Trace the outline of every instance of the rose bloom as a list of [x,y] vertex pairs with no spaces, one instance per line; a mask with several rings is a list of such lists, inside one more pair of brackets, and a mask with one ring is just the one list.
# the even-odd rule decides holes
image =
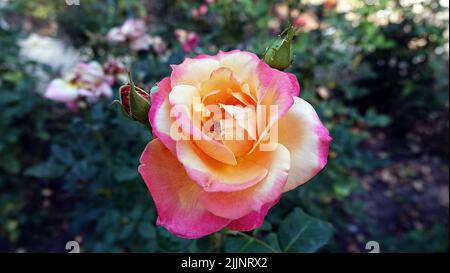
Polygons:
[[186,52],[190,52],[194,50],[198,45],[200,40],[198,34],[194,32],[189,31],[182,29],[178,29],[175,31],[175,35],[177,39],[180,43],[182,47],[182,49]]
[[125,83],[127,80],[126,68],[125,64],[120,61],[121,60],[114,59],[110,59],[103,65],[103,69],[105,74],[106,81],[111,85],[112,85],[117,82],[118,83]]
[[198,7],[199,8],[194,8],[191,10],[191,14],[193,18],[198,18],[207,14],[208,10],[208,6],[205,4],[203,4]]
[[63,78],[58,78],[51,81],[44,94],[45,98],[56,101],[65,103],[73,108],[74,103],[83,97],[87,98],[90,101],[96,101],[101,96],[112,97],[112,90],[107,76],[98,62],[93,61],[89,63],[80,63],[76,65],[72,73]]
[[[329,134],[311,105],[299,97],[299,83],[294,75],[271,68],[253,53],[236,50],[228,52],[219,52],[216,56],[203,55],[187,59],[179,65],[173,65],[171,75],[158,83],[159,91],[154,94],[149,117],[155,139],[148,143],[140,159],[139,171],[152,195],[158,214],[157,223],[176,235],[187,238],[198,238],[218,231],[224,228],[241,231],[248,231],[261,226],[269,209],[277,203],[284,192],[291,190],[311,179],[326,165],[330,138]],[[243,138],[227,137],[238,131],[243,132]]]
[[107,35],[107,40],[111,42],[128,42],[131,50],[137,51],[144,50],[148,50],[150,46],[150,37],[146,33],[146,29],[145,22],[140,19],[128,19],[119,27],[115,27],[110,30]]
[[167,49],[167,45],[162,39],[160,36],[154,36],[152,37],[151,38],[151,44],[153,49],[156,54],[161,54],[165,53]]

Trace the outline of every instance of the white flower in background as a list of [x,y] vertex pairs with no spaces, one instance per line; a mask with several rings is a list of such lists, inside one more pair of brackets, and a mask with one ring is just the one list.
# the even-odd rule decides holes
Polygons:
[[121,42],[127,42],[130,48],[134,51],[149,50],[151,41],[150,36],[146,34],[146,29],[145,22],[141,19],[127,19],[121,26],[112,28],[107,35],[107,40],[112,43]]
[[146,29],[145,23],[143,20],[139,19],[129,19],[124,22],[120,29],[121,31],[125,36],[126,37],[130,39],[135,39],[139,38],[144,35],[145,35]]
[[123,42],[126,40],[125,36],[121,31],[119,27],[115,27],[108,31],[107,37],[106,37],[109,42]]
[[149,50],[151,41],[149,36],[147,35],[145,35],[138,38],[134,39],[129,42],[130,49],[134,51],[147,50]]
[[50,66],[54,70],[60,70],[64,73],[70,70],[80,59],[80,54],[72,47],[57,39],[36,34],[31,34],[26,39],[19,41],[20,51],[21,58]]
[[162,39],[160,36],[154,36],[152,37],[151,38],[151,44],[153,49],[155,53],[159,54],[163,54],[167,49],[167,45]]

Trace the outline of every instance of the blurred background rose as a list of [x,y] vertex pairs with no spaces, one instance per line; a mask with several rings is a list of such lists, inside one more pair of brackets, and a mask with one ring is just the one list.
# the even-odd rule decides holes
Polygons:
[[[183,240],[154,225],[156,213],[146,189],[137,172],[138,158],[150,137],[147,129],[122,117],[111,103],[118,98],[117,89],[126,80],[125,69],[132,70],[135,83],[150,92],[150,88],[170,72],[169,64],[179,64],[184,58],[198,54],[215,54],[218,50],[245,49],[261,55],[274,38],[291,23],[300,28],[293,44],[294,61],[288,71],[297,75],[301,86],[301,97],[313,104],[333,138],[328,166],[314,181],[287,194],[269,214],[264,225],[250,235],[265,241],[278,251],[304,252],[317,250],[298,247],[286,249],[287,226],[302,226],[304,215],[294,208],[301,208],[308,214],[332,224],[336,230],[327,245],[316,245],[323,252],[365,252],[366,241],[378,241],[382,252],[421,252],[448,251],[449,187],[448,154],[448,33],[448,1],[430,0],[367,1],[361,0],[256,1],[252,0],[179,1],[105,1],[81,0],[78,6],[55,0],[17,1],[0,0],[0,105],[2,109],[0,123],[0,250],[15,252],[51,251],[64,252],[65,243],[70,240],[79,240],[82,251],[131,252],[204,251],[223,252],[270,251],[250,239],[223,233],[198,240]],[[46,99],[44,95],[50,86],[60,96],[67,86],[76,91],[69,96],[77,99],[77,111],[61,102]],[[78,100],[80,94],[101,94],[94,100]]]

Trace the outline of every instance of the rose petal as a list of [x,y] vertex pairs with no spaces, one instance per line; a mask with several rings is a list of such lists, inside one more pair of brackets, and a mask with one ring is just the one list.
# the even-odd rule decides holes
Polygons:
[[257,228],[261,226],[262,225],[267,214],[269,209],[275,205],[277,202],[278,204],[279,199],[276,200],[265,204],[264,204],[261,209],[257,212],[253,211],[248,214],[245,216],[236,220],[233,220],[227,227],[228,229],[240,231],[249,231]]
[[107,36],[107,40],[111,42],[122,42],[126,40],[126,39],[125,35],[121,32],[120,28],[116,27],[114,27],[108,32]]
[[254,185],[262,180],[267,174],[267,170],[264,165],[256,163],[251,160],[243,158],[238,158],[236,166],[225,164],[213,159],[204,153],[194,144],[190,141],[179,141],[177,144],[177,155],[179,160],[184,166],[190,178],[198,183],[204,190],[210,192],[223,191],[230,192],[245,189]]
[[171,116],[175,118],[176,122],[181,129],[183,133],[198,144],[198,147],[211,157],[219,161],[232,165],[236,165],[236,159],[232,151],[223,144],[214,140],[203,132],[201,125],[201,113],[193,112],[194,102],[195,104],[195,98],[198,98],[197,103],[200,103],[200,98],[198,95],[198,90],[194,86],[188,85],[176,85],[169,94],[169,99],[170,103],[173,107],[171,110]]
[[220,63],[220,67],[225,67],[231,69],[236,78],[237,78],[242,82],[248,82],[252,83],[255,76],[256,76],[255,72],[259,63],[263,61],[256,56],[256,55],[250,52],[243,51],[237,50],[227,52],[219,51],[216,57]]
[[289,152],[283,145],[277,145],[274,151],[263,151],[255,150],[251,157],[254,163],[264,165],[268,170],[268,174],[264,179],[255,185],[244,190],[232,192],[201,192],[200,201],[209,211],[218,216],[230,219],[238,219],[247,215],[253,211],[260,212],[262,207],[266,204],[278,200],[282,192],[288,177],[290,162],[290,157]]
[[153,198],[158,214],[158,219],[157,224],[163,226],[176,235],[186,238],[198,238],[218,231],[230,223],[230,220],[216,216],[206,210],[198,200],[201,189],[196,183],[190,180],[182,166],[158,138],[148,144],[141,157],[140,162],[139,171],[145,182]]
[[297,77],[293,74],[292,73],[284,72],[289,78],[293,87],[290,91],[292,96],[297,97],[300,95],[300,86]]
[[291,153],[291,167],[288,181],[285,187],[284,191],[289,191],[306,182],[314,176],[326,165],[329,145],[331,138],[329,135],[328,130],[324,127],[312,106],[304,100],[296,97],[294,104],[287,114],[279,120],[278,128],[279,130],[279,143],[283,144]]
[[60,102],[64,102],[66,103],[71,102],[77,99],[78,95],[78,91],[77,87],[61,79],[56,79],[52,81],[51,81],[44,95],[45,98],[56,101]]
[[[259,86],[258,84],[257,93],[258,105],[267,107],[265,111],[267,124],[264,124],[265,127],[271,127],[271,125],[288,111],[294,103],[292,94],[295,93],[298,86],[294,85],[288,74],[272,68],[262,61],[258,66]],[[270,110],[270,106],[277,106],[277,112],[273,114]],[[262,117],[258,117],[258,121],[260,121]],[[263,113],[262,111],[258,111],[258,113]]]
[[136,51],[145,50],[143,51],[149,50],[151,42],[151,40],[149,36],[148,35],[145,35],[141,36],[131,40],[130,43],[130,49],[134,51]]
[[212,72],[219,67],[219,62],[212,58],[205,58],[195,59],[187,58],[180,64],[171,66],[173,70],[170,77],[172,86],[181,85],[179,84],[193,85],[195,86],[204,80],[209,79]]
[[173,154],[176,154],[175,147],[175,142],[170,133],[171,127],[175,119],[171,119],[170,114],[169,92],[171,91],[171,85],[170,78],[167,77],[158,83],[159,91],[153,94],[152,100],[152,104],[149,113],[149,121],[152,127],[152,131],[154,135],[158,137],[164,144]]

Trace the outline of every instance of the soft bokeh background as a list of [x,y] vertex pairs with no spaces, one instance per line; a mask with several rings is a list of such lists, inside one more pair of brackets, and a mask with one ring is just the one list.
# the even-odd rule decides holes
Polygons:
[[[77,240],[85,252],[208,252],[289,251],[366,252],[366,241],[378,241],[381,252],[425,252],[448,251],[449,197],[448,0],[365,0],[253,1],[249,0],[181,1],[128,1],[106,0],[54,1],[0,0],[0,252],[65,252],[66,241]],[[327,167],[309,183],[285,195],[277,206],[271,209],[263,226],[245,237],[224,232],[198,240],[183,240],[154,225],[156,212],[145,185],[137,173],[138,157],[151,137],[143,126],[127,121],[111,103],[113,98],[102,97],[97,102],[70,108],[42,97],[50,80],[66,75],[78,62],[95,60],[102,64],[114,57],[120,60],[133,72],[136,83],[148,89],[170,72],[169,64],[178,64],[186,57],[201,53],[215,54],[218,50],[245,49],[260,54],[291,21],[301,28],[294,42],[295,59],[288,71],[296,74],[302,87],[301,97],[312,103],[333,137]],[[105,37],[111,28],[122,24],[128,18],[142,18],[153,43],[147,51],[133,52],[126,43],[111,44]],[[284,245],[290,233],[305,223],[305,217],[297,208],[316,218],[317,229],[308,238],[316,237],[323,220],[333,225],[333,237],[315,241],[314,247],[305,247],[309,239],[287,250]],[[174,33],[180,28],[197,33],[200,43],[186,53]],[[118,82],[112,86],[117,99]],[[260,241],[268,242],[272,249],[265,247]]]

